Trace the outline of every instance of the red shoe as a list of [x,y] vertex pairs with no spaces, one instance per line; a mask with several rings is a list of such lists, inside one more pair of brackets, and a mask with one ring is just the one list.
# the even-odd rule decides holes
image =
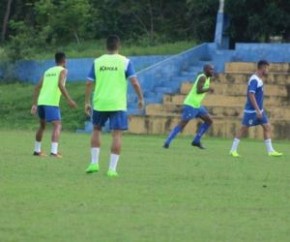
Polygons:
[[58,158],[62,158],[62,155],[60,153],[54,154],[55,153],[50,153],[50,157]]
[[46,157],[47,155],[43,152],[42,151],[38,152],[34,151],[33,154],[33,156]]

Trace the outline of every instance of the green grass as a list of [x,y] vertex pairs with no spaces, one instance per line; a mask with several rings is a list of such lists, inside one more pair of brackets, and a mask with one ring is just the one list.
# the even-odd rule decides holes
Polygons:
[[[227,155],[232,140],[203,138],[208,150],[199,150],[190,146],[190,137],[177,137],[169,150],[161,149],[164,136],[142,136],[124,135],[122,153],[118,168],[120,177],[113,179],[107,178],[105,174],[107,167],[111,137],[107,134],[103,136],[100,166],[100,173],[88,175],[84,173],[89,161],[89,135],[64,132],[61,137],[60,150],[65,155],[63,159],[32,157],[34,131],[5,130],[1,129],[0,134],[1,138],[0,145],[1,158],[0,163],[0,195],[0,229],[1,241],[9,242],[16,241],[67,241],[72,242],[99,241],[103,242],[154,241],[163,242],[174,241],[256,241],[289,241],[290,211],[290,182],[289,144],[281,141],[275,143],[276,149],[285,153],[285,157],[273,158],[267,156],[263,141],[243,140],[240,145],[240,152],[243,157],[235,160]],[[49,151],[49,132],[47,132],[43,144],[44,151]]]
[[[64,51],[68,58],[94,58],[99,56],[106,52],[105,40],[95,40],[93,41],[84,41],[79,44],[75,43],[71,43],[63,45],[51,46],[46,46],[45,48],[37,49],[31,46],[31,53],[28,59],[36,60],[53,59],[53,54],[57,51]],[[193,40],[184,40],[186,41],[168,42],[150,44],[145,41],[142,42],[122,41],[120,53],[127,56],[159,55],[170,55],[177,54],[188,49],[192,48],[197,45],[197,41]],[[7,60],[8,58],[6,49],[0,46],[0,60]],[[8,46],[5,47],[8,48]]]
[[[14,83],[12,84],[0,84],[0,104],[1,102],[0,111],[0,127],[8,129],[35,129],[38,125],[38,118],[31,115],[30,112],[31,107],[34,88],[34,84]],[[80,82],[78,83],[67,83],[66,87],[70,94],[72,98],[76,101],[78,105],[77,109],[70,109],[66,102],[62,97],[61,101],[61,110],[64,130],[75,130],[78,128],[83,128],[86,117],[84,114],[84,102],[85,82]]]
[[[80,44],[73,43],[62,46],[54,47],[50,47],[44,51],[42,49],[36,50],[32,57],[34,59],[52,59],[52,54],[56,51],[64,51],[69,58],[94,58],[99,56],[106,52],[105,45],[105,40],[99,40],[95,41],[87,41]],[[193,40],[191,41],[180,41],[172,43],[159,43],[154,45],[150,45],[145,43],[129,43],[123,42],[121,48],[120,53],[126,56],[132,56],[155,55],[170,55],[177,54],[188,49],[193,48],[197,43]],[[1,56],[1,48],[0,50],[0,58]]]

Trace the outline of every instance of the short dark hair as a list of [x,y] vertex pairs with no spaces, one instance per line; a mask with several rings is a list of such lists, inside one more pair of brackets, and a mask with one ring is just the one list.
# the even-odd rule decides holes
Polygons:
[[57,64],[63,61],[66,57],[65,53],[63,52],[57,52],[55,55],[55,61]]
[[258,70],[259,69],[263,67],[264,66],[269,66],[269,62],[265,60],[260,60],[257,65]]
[[118,49],[120,44],[120,40],[119,36],[115,35],[109,35],[107,39],[106,44],[107,50],[112,51],[114,51]]

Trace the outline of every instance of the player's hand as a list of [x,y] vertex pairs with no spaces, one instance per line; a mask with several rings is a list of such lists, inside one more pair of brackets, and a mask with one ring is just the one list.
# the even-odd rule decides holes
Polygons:
[[37,113],[37,105],[32,105],[31,110],[31,114],[34,115]]
[[89,104],[85,104],[85,110],[84,108],[85,113],[87,116],[91,116],[91,105]]
[[75,103],[76,102],[71,99],[69,100],[68,101],[68,105],[72,108],[76,108],[77,106],[77,104]]
[[262,113],[259,109],[259,111],[257,111],[257,117],[258,119],[262,119]]
[[138,102],[138,108],[141,110],[145,109],[144,108],[144,99],[139,99]]

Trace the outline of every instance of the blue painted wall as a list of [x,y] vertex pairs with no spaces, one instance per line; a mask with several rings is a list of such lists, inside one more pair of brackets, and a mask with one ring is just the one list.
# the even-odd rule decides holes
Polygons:
[[[45,60],[41,61],[20,61],[16,64],[15,69],[15,74],[18,79],[25,82],[36,83],[42,75],[45,70],[54,65],[54,60]],[[94,58],[85,58],[81,59],[67,59],[68,77],[68,81],[83,81],[85,80],[93,62]],[[170,56],[141,56],[135,57],[129,57],[133,63],[135,67],[136,71],[143,69],[147,67],[163,60]]]
[[235,51],[233,52],[232,61],[250,61],[255,62],[261,59],[265,59],[271,62],[290,62],[290,44],[278,43],[253,43],[249,44],[243,43],[237,43],[235,47]]

